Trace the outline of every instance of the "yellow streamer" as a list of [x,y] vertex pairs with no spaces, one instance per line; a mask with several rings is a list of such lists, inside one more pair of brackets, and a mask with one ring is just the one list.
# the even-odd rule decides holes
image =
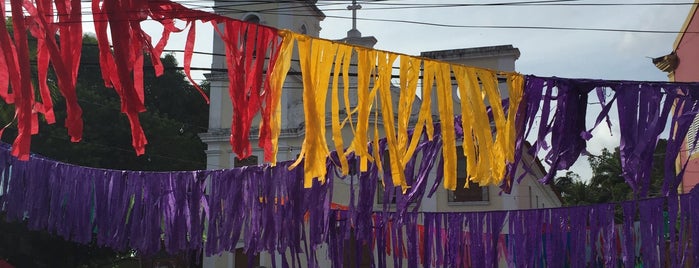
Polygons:
[[506,132],[505,128],[506,124],[506,120],[501,101],[501,96],[498,87],[498,79],[496,73],[490,70],[478,69],[477,71],[479,79],[480,80],[491,107],[492,114],[496,129],[496,137],[493,143],[491,161],[490,161],[493,166],[491,170],[491,176],[487,177],[485,181],[480,183],[480,185],[493,184],[499,182],[504,175],[505,167],[505,141],[504,137]]
[[345,88],[345,92],[347,92],[349,86],[347,76],[344,70],[348,70],[351,60],[352,46],[340,45],[338,49],[336,60],[333,73],[331,104],[332,122],[332,136],[340,163],[342,174],[346,176],[349,172],[348,163],[344,153],[344,143],[342,135],[342,129],[344,124],[341,124],[339,115],[340,107],[338,97],[338,83],[341,67],[343,71],[343,84]]
[[306,134],[299,157],[289,168],[293,170],[304,158],[304,187],[308,188],[312,186],[313,179],[317,178],[321,183],[325,183],[326,168],[325,163],[329,153],[327,145],[325,123],[325,113],[330,73],[338,45],[329,41],[318,39],[312,39],[307,36],[294,34],[298,44],[299,58],[303,82],[303,96]]
[[[402,164],[402,156],[398,150],[398,142],[396,138],[393,103],[391,93],[391,86],[392,70],[393,64],[397,58],[397,55],[390,53],[378,52],[378,78],[377,83],[379,90],[379,99],[380,99],[382,115],[387,147],[390,159],[389,165],[391,169],[392,182],[394,186],[400,185],[404,193],[408,188],[405,178],[404,167]],[[377,143],[379,137],[375,137],[375,143]]]
[[[409,143],[408,130],[412,110],[416,97],[417,86],[419,79],[421,61],[420,59],[404,55],[400,55],[400,91],[398,109],[398,132],[397,149],[400,155],[405,155]],[[403,157],[401,157],[401,165],[404,167],[408,164]]]
[[506,159],[508,163],[514,162],[514,157],[516,134],[516,116],[522,102],[523,96],[524,78],[522,75],[514,73],[507,73],[507,82],[509,90],[509,106],[506,127],[506,136],[507,141],[504,150],[506,153]]
[[[478,171],[476,163],[476,147],[475,136],[473,130],[475,122],[473,112],[473,105],[471,105],[471,101],[473,93],[472,86],[469,82],[472,79],[478,79],[475,77],[470,77],[467,69],[462,66],[453,66],[453,71],[457,81],[459,93],[461,98],[462,127],[464,134],[462,147],[464,156],[466,157],[467,165],[467,174],[477,174]],[[469,184],[467,183],[463,186],[467,188]]]
[[[454,65],[453,70],[458,84],[461,97],[462,127],[464,131],[464,140],[463,144],[464,154],[467,159],[467,172],[471,181],[476,182],[480,185],[497,184],[501,183],[506,171],[507,164],[513,162],[514,158],[515,137],[516,133],[515,126],[515,116],[523,96],[523,76],[513,73],[505,73],[510,97],[508,113],[505,115],[501,101],[497,75],[494,71]],[[493,118],[492,122],[488,120],[486,102],[490,104]],[[495,137],[493,137],[493,128],[491,123],[495,125]]]
[[[450,64],[400,55],[400,95],[395,110],[391,87],[392,68],[398,54],[339,44],[282,30],[278,33],[283,39],[276,65],[270,76],[272,105],[271,121],[273,153],[272,163],[276,162],[279,135],[281,130],[281,91],[289,69],[294,43],[297,42],[303,82],[303,94],[306,134],[299,157],[290,168],[296,167],[304,158],[304,187],[311,187],[315,177],[323,184],[326,176],[325,163],[329,153],[326,135],[325,121],[330,75],[333,74],[330,95],[332,138],[339,156],[342,173],[348,175],[349,169],[345,156],[353,152],[360,158],[360,171],[367,171],[369,161],[373,161],[381,171],[384,164],[380,161],[383,152],[379,150],[379,115],[382,119],[390,161],[385,165],[390,166],[393,184],[401,186],[404,192],[408,189],[404,169],[413,156],[424,130],[429,140],[433,139],[432,104],[433,93],[437,100],[443,143],[442,155],[444,160],[444,188],[451,190],[456,190],[456,143],[453,118],[454,112],[451,79],[452,71],[456,79],[461,100],[462,127],[464,131],[463,153],[466,157],[469,180],[483,185],[500,183],[505,173],[506,165],[514,160],[515,132],[515,116],[523,96],[523,76],[513,73],[505,73],[510,96],[509,111],[505,113],[501,104],[498,76],[494,71]],[[353,50],[357,54],[357,107],[351,107],[349,92],[349,72]],[[408,137],[408,128],[421,72],[423,76],[421,90],[421,104],[412,137]],[[354,137],[345,153],[342,131],[348,121]],[[344,104],[347,115],[344,119],[340,118],[340,76],[342,76]],[[369,153],[369,130],[372,111],[374,117],[372,154]],[[492,108],[492,122],[488,119],[487,104]]]
[[272,112],[270,117],[271,139],[272,148],[273,152],[270,161],[272,166],[276,165],[278,150],[278,142],[281,129],[281,109],[280,109],[282,90],[288,71],[290,67],[291,57],[293,52],[294,38],[290,32],[285,30],[279,30],[278,34],[283,38],[278,57],[274,68],[270,76],[271,103],[272,107],[271,108]]
[[423,74],[423,81],[421,90],[422,92],[422,102],[418,116],[418,119],[414,129],[413,135],[411,139],[410,144],[402,160],[403,163],[407,163],[410,160],[416,149],[424,128],[427,133],[428,139],[432,141],[433,135],[433,127],[431,109],[431,97],[434,77],[436,72],[437,65],[437,61],[428,61],[424,61]]
[[443,181],[445,189],[456,190],[456,173],[457,169],[456,162],[456,148],[454,122],[454,117],[452,91],[450,65],[447,63],[439,63],[436,67],[436,84],[438,104],[438,108],[441,125],[442,139],[443,144],[442,149],[444,164],[444,174]]
[[354,151],[356,155],[360,158],[360,171],[365,172],[368,168],[368,161],[374,161],[374,158],[369,154],[368,149],[369,144],[367,135],[369,127],[369,120],[374,99],[376,93],[375,89],[369,90],[372,73],[375,68],[376,58],[376,51],[371,49],[356,47],[357,57],[357,117],[356,130],[354,133],[354,138],[347,153]]
[[[491,173],[491,167],[493,144],[490,124],[484,102],[484,94],[478,82],[478,78],[475,68],[464,67],[460,66],[454,66],[454,71],[458,85],[461,91],[461,100],[462,110],[465,110],[464,115],[465,119],[462,123],[464,130],[464,153],[467,158],[467,172],[471,181],[478,182],[484,182],[490,179]],[[467,137],[470,133],[471,138]]]

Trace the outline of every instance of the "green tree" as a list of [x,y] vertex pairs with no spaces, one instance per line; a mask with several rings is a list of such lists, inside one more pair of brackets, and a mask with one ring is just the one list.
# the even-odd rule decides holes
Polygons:
[[[99,56],[95,37],[85,36],[76,90],[83,113],[84,126],[83,139],[80,143],[72,143],[64,126],[65,112],[65,103],[54,82],[55,74],[50,74],[49,79],[56,117],[56,124],[48,125],[40,118],[40,133],[32,137],[32,152],[63,162],[90,167],[126,170],[145,170],[156,171],[205,169],[205,146],[196,135],[206,130],[208,119],[208,106],[198,92],[186,79],[182,71],[177,68],[178,63],[173,55],[165,55],[162,60],[166,72],[161,76],[156,78],[149,59],[144,70],[145,94],[147,110],[139,116],[149,141],[145,155],[137,157],[131,145],[130,126],[125,115],[120,112],[120,101],[114,90],[105,87],[99,69]],[[7,223],[0,213],[0,259],[7,259],[20,267],[111,267],[120,260],[130,257],[131,252],[118,252],[93,245],[81,245],[70,242],[41,231],[30,231],[21,223]],[[7,105],[0,105],[0,124],[4,125],[13,119],[14,108]],[[16,134],[16,125],[10,124],[1,140],[10,143]],[[30,47],[36,47],[35,41],[30,40]]]
[[[611,202],[619,202],[634,199],[634,194],[631,188],[624,179],[621,164],[619,147],[616,147],[612,153],[605,148],[599,156],[589,156],[588,160],[592,169],[593,175],[590,180],[590,183],[598,193],[600,203]],[[653,156],[653,163],[648,194],[650,196],[659,196],[662,188],[664,167],[664,158],[667,142],[665,139],[660,139],[657,144]]]
[[[150,170],[154,171],[177,170],[192,170],[205,168],[205,145],[197,138],[198,133],[205,132],[208,118],[208,107],[203,99],[193,86],[186,81],[183,72],[177,69],[177,62],[173,55],[167,55],[162,59],[166,72],[160,77],[156,77],[151,67],[147,66],[144,73],[146,106],[148,110],[140,115],[141,122],[149,142],[145,155],[137,157],[131,145],[130,127],[126,116],[120,112],[120,101],[113,89],[105,88],[100,71],[95,71],[99,66],[98,50],[95,38],[88,36],[83,39],[84,44],[78,78],[77,91],[79,102],[83,111],[84,129],[82,142],[71,143],[64,126],[65,112],[65,103],[53,84],[54,105],[57,123],[50,125],[40,122],[40,133],[32,137],[32,152],[61,161],[84,166],[128,170]],[[3,141],[11,142],[17,132],[14,126],[10,126],[3,137]],[[11,119],[11,107],[4,106],[4,120]]]
[[594,191],[591,191],[591,185],[587,182],[581,180],[578,174],[568,170],[565,175],[557,177],[554,181],[553,187],[561,194],[562,203],[568,206],[592,204],[597,202],[597,198]]
[[[561,194],[564,205],[577,205],[597,203],[602,203],[619,202],[633,199],[634,195],[631,188],[624,179],[621,164],[619,146],[612,151],[605,148],[600,155],[594,155],[588,156],[588,161],[591,167],[592,175],[588,180],[582,180],[579,175],[569,170],[565,175],[556,178],[554,182],[554,186]],[[655,196],[659,195],[662,188],[664,165],[664,157],[667,141],[661,138],[657,144],[653,157],[654,157],[649,190],[649,196]]]

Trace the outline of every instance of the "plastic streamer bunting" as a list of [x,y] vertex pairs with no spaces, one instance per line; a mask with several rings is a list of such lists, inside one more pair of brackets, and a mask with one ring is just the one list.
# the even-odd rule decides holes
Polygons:
[[[675,190],[679,185],[687,162],[680,163],[680,169],[675,174],[675,162],[678,157],[692,121],[699,111],[699,83],[683,83],[599,80],[525,76],[524,104],[519,109],[518,119],[521,126],[516,129],[524,134],[517,136],[515,153],[520,153],[524,148],[524,142],[531,131],[536,135],[535,141],[529,150],[531,154],[537,155],[541,152],[546,152],[544,159],[550,167],[546,175],[540,181],[544,183],[550,183],[558,170],[568,169],[582,154],[587,154],[586,147],[587,141],[592,138],[592,131],[606,119],[611,132],[611,126],[608,117],[610,110],[616,104],[620,130],[620,154],[624,178],[638,198],[647,197],[654,151],[658,140],[665,130],[669,118],[668,144],[665,154],[665,169],[663,191],[664,195],[678,194]],[[588,95],[594,90],[602,108],[591,126],[586,122]],[[515,167],[522,157],[515,157]]]
[[[275,166],[253,166],[235,169],[182,172],[148,172],[93,169],[56,162],[35,155],[25,162],[10,156],[10,147],[4,144],[0,153],[0,208],[7,220],[25,221],[30,229],[48,231],[72,241],[110,247],[118,250],[133,249],[146,257],[162,251],[173,253],[204,251],[208,256],[234,250],[242,240],[246,254],[255,255],[264,252],[279,254],[280,258],[272,258],[274,265],[318,267],[318,259],[328,258],[334,267],[357,263],[371,263],[378,267],[386,267],[389,257],[395,265],[435,267],[549,266],[562,267],[617,266],[634,267],[638,265],[684,267],[697,262],[699,242],[691,238],[699,236],[699,191],[696,187],[690,194],[636,200],[622,203],[559,208],[484,212],[424,212],[404,204],[418,204],[426,191],[426,180],[413,181],[407,194],[401,194],[399,186],[387,188],[384,194],[397,193],[397,210],[374,211],[373,202],[381,172],[371,163],[366,172],[346,177],[327,176],[325,184],[315,180],[312,188],[305,188],[301,180],[303,168],[288,170],[290,162],[282,162]],[[350,203],[340,209],[332,203],[333,183],[357,183],[358,191],[351,191]],[[435,132],[433,142],[423,137],[417,154],[439,157],[439,133]],[[431,162],[416,169],[416,178],[424,178],[435,165]],[[329,174],[340,174],[332,161],[327,161]],[[358,158],[350,157],[347,164],[358,167]],[[375,250],[376,254],[366,254],[366,250]],[[319,251],[326,244],[327,250]]]
[[[197,22],[210,22],[225,44],[230,96],[235,116],[231,123],[231,146],[239,159],[251,155],[250,135],[253,119],[260,114],[260,144],[266,160],[274,164],[224,170],[159,173],[94,169],[65,164],[30,155],[31,135],[38,133],[38,114],[49,123],[56,122],[46,79],[50,65],[57,74],[59,90],[67,102],[66,128],[74,143],[82,138],[82,119],[75,89],[82,37],[81,0],[10,1],[13,28],[10,32],[4,19],[0,28],[0,99],[15,106],[18,134],[12,146],[3,145],[0,151],[0,209],[8,220],[26,221],[30,228],[46,230],[78,243],[92,242],[119,250],[132,248],[148,256],[163,249],[170,253],[205,250],[208,255],[233,250],[241,238],[248,255],[265,251],[282,254],[282,265],[317,266],[318,245],[328,244],[328,255],[335,266],[343,266],[349,257],[361,262],[364,248],[376,249],[378,255],[368,254],[369,261],[383,268],[389,255],[397,265],[446,267],[487,266],[502,262],[511,266],[618,266],[687,266],[699,263],[699,188],[678,197],[676,190],[688,162],[681,163],[678,174],[672,171],[694,117],[699,113],[699,83],[615,81],[528,76],[470,67],[338,43],[190,9],[171,1],[93,0],[91,5],[100,53],[100,65],[105,85],[113,88],[121,98],[121,111],[130,121],[135,152],[143,155],[147,141],[137,116],[144,111],[143,72],[144,56],[151,56],[157,75],[163,71],[159,60],[171,34],[187,30],[184,69],[189,80]],[[469,185],[456,185],[456,143],[462,139],[469,180],[483,185],[499,183],[506,194],[521,177],[514,176],[524,154],[543,155],[550,169],[540,181],[549,184],[558,170],[568,169],[585,151],[593,130],[606,120],[612,108],[618,109],[623,174],[637,200],[625,203],[551,209],[468,213],[423,212],[418,205],[423,197],[431,198],[440,183],[450,190]],[[302,74],[306,134],[301,155],[295,162],[275,162],[281,124],[280,95],[296,47]],[[669,133],[666,152],[663,197],[647,199],[654,148],[662,133]],[[347,207],[339,210],[333,206],[333,182],[348,179],[352,189]],[[32,78],[27,32],[37,39],[37,99]],[[155,45],[139,24],[149,18],[163,25],[163,35]],[[587,122],[589,95],[594,91],[601,108],[594,122]],[[398,65],[400,86],[397,102],[391,91],[392,66]],[[332,138],[336,151],[329,151],[326,133],[327,102],[330,106]],[[379,190],[377,183],[383,187],[384,209],[374,212],[372,201]],[[456,80],[463,105],[452,107],[452,79]],[[356,63],[356,86],[349,83],[350,63]],[[407,130],[414,107],[418,111],[415,129]],[[349,125],[353,139],[346,144],[341,133]],[[437,106],[439,122],[433,122],[433,103]],[[527,151],[526,139],[531,135],[535,141]],[[175,20],[187,22],[183,29],[175,27]],[[428,185],[429,174],[437,174],[432,185]],[[380,139],[379,118],[385,137]],[[510,100],[500,102],[505,91]],[[419,83],[420,101],[415,101]],[[350,97],[350,86],[357,94]]]
[[[265,162],[275,163],[281,124],[280,102],[282,89],[295,44],[299,55],[304,91],[304,112],[306,132],[302,152],[293,168],[305,159],[304,185],[310,187],[315,179],[322,181],[327,172],[323,164],[329,153],[325,133],[326,102],[331,104],[331,120],[334,148],[343,155],[339,159],[342,174],[349,174],[346,157],[352,153],[360,158],[360,171],[366,171],[369,162],[377,161],[378,168],[390,167],[393,183],[406,190],[407,184],[404,169],[415,151],[418,139],[407,140],[407,127],[410,121],[413,103],[419,103],[415,138],[424,130],[430,139],[433,135],[432,106],[438,107],[438,118],[450,126],[454,113],[451,79],[452,75],[468,89],[463,96],[472,105],[461,108],[475,117],[485,114],[485,103],[499,103],[501,89],[513,96],[521,96],[521,82],[499,86],[498,77],[506,77],[510,81],[522,81],[521,75],[468,67],[334,42],[191,9],[167,0],[134,1],[128,0],[94,1],[91,6],[100,55],[100,66],[105,85],[114,89],[121,98],[121,112],[125,114],[131,124],[132,144],[138,156],[145,152],[147,141],[139,120],[139,113],[144,112],[143,65],[145,56],[150,56],[157,76],[164,72],[160,57],[172,33],[187,32],[184,48],[184,71],[189,81],[197,22],[210,22],[224,44],[228,78],[228,91],[233,109],[230,142],[234,153],[241,159],[251,155],[250,138],[253,120],[260,115],[259,147],[263,149]],[[29,154],[30,135],[38,133],[38,113],[42,113],[49,124],[55,121],[51,100],[45,78],[50,65],[59,75],[59,87],[68,105],[66,125],[72,141],[77,142],[82,138],[82,120],[75,90],[82,35],[81,1],[42,0],[34,2],[10,0],[14,19],[25,18],[32,23],[14,22],[14,41],[7,31],[0,33],[0,42],[3,52],[0,68],[9,74],[0,93],[6,103],[14,103],[19,131],[13,147],[13,155],[26,160]],[[469,159],[479,159],[479,169],[469,168],[471,179],[482,185],[500,183],[508,167],[513,163],[513,134],[516,109],[505,115],[500,107],[493,107],[495,127],[489,132],[487,119],[463,120],[463,125],[477,137],[465,152]],[[37,59],[41,103],[33,94],[26,41],[25,28],[38,40]],[[445,188],[456,189],[455,146],[444,146]],[[370,154],[366,145],[379,139],[380,133],[387,137],[387,151],[393,157],[386,163],[382,163],[377,148]],[[139,24],[147,19],[160,23],[163,29],[160,39],[155,43]],[[401,86],[397,107],[393,107],[391,78],[394,65],[399,65]],[[354,136],[347,149],[340,133],[348,123]],[[444,142],[455,145],[453,130],[448,127],[442,129]],[[352,62],[356,62],[357,85],[349,85],[349,70]],[[420,72],[424,72],[420,100],[416,94]],[[358,93],[356,106],[350,103],[350,87]],[[177,28],[175,21],[186,22],[183,28]],[[346,117],[341,119],[339,111],[345,109]],[[205,93],[195,84],[207,101]],[[368,122],[374,117],[373,128]],[[9,83],[15,91],[8,91]]]

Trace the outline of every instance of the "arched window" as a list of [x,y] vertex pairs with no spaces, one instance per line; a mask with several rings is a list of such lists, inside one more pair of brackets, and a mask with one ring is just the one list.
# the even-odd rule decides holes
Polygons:
[[301,27],[300,32],[302,34],[307,34],[307,28],[305,24],[304,23]]
[[250,15],[246,15],[243,20],[247,22],[258,24],[261,22],[260,17],[254,14],[248,14]]
[[[261,20],[259,16],[255,14],[247,14],[244,18],[243,20],[246,22],[254,24],[260,24],[261,22]],[[257,48],[255,46],[253,49],[253,57],[256,57],[257,52]],[[247,43],[247,40],[243,40],[244,44]],[[253,35],[251,36],[255,36],[257,35]],[[255,42],[258,40],[254,40]],[[256,28],[258,27],[253,27]]]

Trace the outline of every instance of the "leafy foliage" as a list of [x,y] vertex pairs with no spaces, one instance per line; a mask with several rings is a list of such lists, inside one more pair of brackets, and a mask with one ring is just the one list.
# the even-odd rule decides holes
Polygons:
[[[127,118],[120,111],[120,101],[113,89],[105,87],[99,69],[99,56],[95,38],[85,35],[77,86],[77,94],[83,113],[84,126],[83,141],[72,144],[64,126],[65,112],[65,103],[55,84],[55,74],[51,73],[49,79],[57,122],[50,126],[40,119],[40,132],[32,138],[32,152],[63,162],[90,167],[126,170],[145,170],[156,171],[205,169],[205,146],[196,135],[206,131],[208,119],[208,106],[198,92],[186,79],[184,73],[177,68],[178,63],[173,55],[166,55],[162,60],[166,72],[157,78],[147,59],[144,74],[147,112],[141,113],[140,118],[145,132],[149,140],[145,155],[137,157],[131,145],[130,127]],[[7,259],[19,267],[112,267],[121,261],[129,259],[130,252],[115,252],[111,249],[99,248],[93,245],[81,245],[66,241],[42,231],[29,231],[22,223],[6,223],[0,214],[0,259]],[[0,104],[0,124],[4,125],[13,120],[13,107]],[[10,124],[1,140],[10,143],[16,134],[16,124]]]
[[[156,78],[153,69],[146,66],[144,76],[147,111],[140,116],[144,130],[149,140],[145,155],[137,157],[131,145],[130,127],[125,115],[120,113],[120,101],[113,89],[105,87],[99,70],[98,50],[94,37],[85,36],[78,79],[77,92],[80,104],[83,110],[84,129],[83,142],[71,143],[64,127],[65,104],[54,84],[52,87],[57,123],[50,125],[40,122],[40,132],[32,138],[32,152],[54,159],[74,164],[93,167],[130,170],[192,170],[205,168],[205,145],[198,139],[197,134],[206,131],[208,116],[208,107],[194,87],[186,81],[183,73],[177,70],[177,62],[173,55],[167,55],[162,59],[166,72],[161,76]],[[12,117],[11,107],[3,106],[2,122],[8,122]],[[14,126],[10,126],[2,140],[9,143],[16,133]]]
[[[587,158],[589,162],[592,170],[592,177],[587,180],[582,180],[577,173],[569,171],[563,176],[557,177],[554,183],[554,187],[561,193],[564,205],[579,205],[601,203],[619,202],[633,199],[634,195],[630,187],[625,181],[621,164],[619,148],[617,147],[612,151],[605,148],[600,155],[592,155]],[[664,165],[664,155],[667,141],[663,139],[658,141],[655,151],[649,193],[650,197],[659,195],[662,188]]]

